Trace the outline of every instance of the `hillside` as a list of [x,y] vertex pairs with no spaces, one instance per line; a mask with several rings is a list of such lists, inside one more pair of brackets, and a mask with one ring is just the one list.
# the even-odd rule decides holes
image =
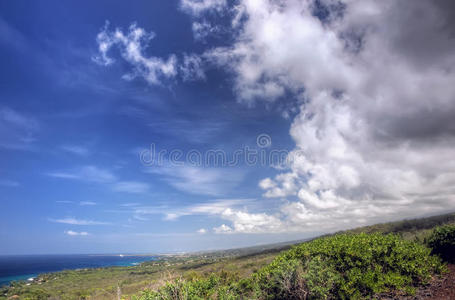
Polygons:
[[450,281],[443,279],[453,273],[454,269],[449,265],[449,275],[445,276],[446,268],[425,244],[437,225],[455,224],[455,213],[445,215],[367,226],[319,238],[306,242],[299,241],[254,247],[168,256],[158,261],[149,262],[133,267],[116,267],[67,271],[41,275],[33,283],[18,282],[1,290],[0,299],[18,298],[23,299],[116,299],[119,294],[124,299],[186,299],[207,298],[228,299],[249,298],[274,299],[312,297],[316,299],[334,297],[369,297],[380,294],[398,297],[437,293],[426,291],[439,283],[439,290],[445,288],[450,290]]

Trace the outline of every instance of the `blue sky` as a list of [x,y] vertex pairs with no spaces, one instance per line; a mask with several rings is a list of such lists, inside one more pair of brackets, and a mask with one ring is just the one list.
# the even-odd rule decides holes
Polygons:
[[[374,1],[294,0],[277,3],[246,0],[178,0],[172,1],[92,1],[0,2],[0,240],[0,254],[55,253],[168,252],[227,248],[304,238],[322,233],[383,221],[433,214],[455,209],[453,150],[454,74],[453,38],[449,2],[436,5],[430,2],[397,4],[392,9]],[[281,150],[289,155],[287,160],[248,163],[243,155],[232,165],[210,162],[197,164],[187,159],[192,151],[204,157],[211,151],[221,151],[229,159],[244,149],[266,155]],[[144,160],[152,148],[167,152],[162,161],[149,164]],[[421,10],[433,12],[415,23]]]
[[[185,82],[177,78],[159,86],[151,86],[143,79],[127,81],[121,78],[128,66],[121,63],[105,68],[95,63],[92,58],[97,54],[96,36],[108,20],[117,27],[127,29],[133,21],[156,35],[146,54],[165,57],[169,53],[193,52],[206,46],[194,41],[189,17],[180,10],[176,1],[139,1],[133,7],[124,1],[87,3],[51,1],[44,5],[18,1],[1,3],[0,31],[1,55],[1,157],[1,227],[2,253],[119,252],[169,251],[223,247],[266,241],[265,237],[235,239],[229,242],[198,235],[196,230],[219,226],[224,222],[215,217],[189,216],[171,221],[164,220],[167,213],[187,206],[226,199],[246,199],[260,207],[261,190],[256,184],[263,176],[274,172],[270,166],[248,167],[240,164],[234,168],[219,168],[204,176],[228,176],[233,178],[216,178],[200,185],[188,186],[186,177],[168,178],[162,174],[147,173],[139,157],[140,150],[149,148],[153,142],[160,149],[179,149],[186,150],[224,149],[228,151],[250,145],[255,147],[257,134],[266,133],[273,137],[273,146],[289,148],[293,145],[287,133],[290,121],[280,117],[273,109],[262,107],[253,110],[236,102],[227,76],[215,69],[205,81]],[[156,213],[142,217],[134,215],[136,208],[156,208]],[[108,224],[82,225],[71,224],[70,219]],[[89,236],[70,236],[64,231],[89,232]],[[183,241],[173,241],[178,235],[184,235]],[[178,181],[186,186],[177,189]]]

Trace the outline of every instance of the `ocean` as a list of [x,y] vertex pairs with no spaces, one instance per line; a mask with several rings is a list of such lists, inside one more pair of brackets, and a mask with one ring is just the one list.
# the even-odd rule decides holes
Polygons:
[[114,266],[132,266],[147,261],[156,260],[157,256],[109,255],[15,255],[7,256],[0,256],[0,286],[7,285],[12,281],[23,280],[36,277],[38,274],[72,269],[91,268]]

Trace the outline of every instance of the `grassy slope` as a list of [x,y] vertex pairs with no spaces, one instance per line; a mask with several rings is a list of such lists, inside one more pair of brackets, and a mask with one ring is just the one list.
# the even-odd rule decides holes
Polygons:
[[7,299],[6,292],[9,296],[20,295],[21,299],[25,298],[36,299],[41,295],[46,299],[50,296],[60,299],[79,299],[85,297],[92,299],[114,299],[117,294],[117,286],[120,286],[123,297],[127,297],[147,288],[154,288],[161,286],[164,282],[178,278],[189,278],[198,274],[203,276],[213,272],[220,272],[224,270],[237,274],[241,277],[245,277],[271,262],[278,253],[290,247],[281,245],[271,249],[257,249],[247,248],[244,252],[240,249],[200,254],[188,256],[169,256],[160,261],[144,263],[140,266],[126,267],[114,267],[78,270],[72,270],[40,275],[37,281],[27,286],[25,281],[15,284],[10,288],[0,289],[0,299]]
[[[145,288],[155,288],[170,280],[181,277],[188,278],[195,276],[206,275],[214,272],[218,273],[224,270],[241,278],[245,277],[271,262],[280,252],[289,248],[291,243],[284,243],[257,247],[200,253],[184,256],[170,256],[158,262],[152,262],[133,267],[116,267],[58,272],[40,276],[41,282],[35,282],[28,286],[24,283],[19,283],[8,289],[0,290],[0,299],[5,299],[13,295],[20,295],[23,300],[29,294],[31,299],[38,299],[38,295],[43,295],[45,300],[50,296],[56,299],[79,299],[85,297],[92,299],[114,299],[117,294],[117,286],[120,286],[123,297],[132,295]],[[349,230],[354,233],[365,232],[369,233],[376,232],[388,233],[392,232],[401,234],[405,239],[422,241],[430,234],[433,227],[444,224],[455,223],[455,213],[440,216],[380,224]]]
[[405,220],[394,222],[377,224],[369,226],[361,227],[347,231],[353,233],[359,233],[363,232],[368,233],[373,233],[377,232],[384,233],[396,233],[401,235],[405,239],[410,240],[414,240],[423,242],[431,233],[433,228],[441,225],[450,224],[455,224],[455,213],[449,213],[447,214],[422,218]]

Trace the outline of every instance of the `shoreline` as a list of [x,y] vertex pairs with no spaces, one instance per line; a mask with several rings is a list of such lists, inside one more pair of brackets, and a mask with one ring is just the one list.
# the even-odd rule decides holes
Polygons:
[[[99,254],[91,255],[67,255],[63,254],[61,255],[16,255],[12,256],[8,255],[2,255],[0,258],[4,258],[3,264],[6,265],[5,268],[4,274],[0,274],[0,287],[6,287],[11,286],[11,283],[16,282],[26,283],[27,285],[39,282],[40,276],[67,271],[74,271],[103,268],[124,267],[136,267],[145,262],[158,260],[160,256],[154,255],[135,255],[129,254],[122,255],[118,254],[114,255],[103,255]],[[45,257],[50,259],[57,256],[60,258],[67,257],[69,261],[61,262],[53,267],[49,266],[56,263],[51,260],[47,263],[45,262],[41,262],[42,266],[40,271],[39,265],[35,270],[31,269],[26,270],[22,273],[12,271],[14,268],[14,262],[10,262],[6,258],[10,257],[21,258],[28,258],[27,261],[22,261],[22,268],[28,264],[36,264],[36,261],[30,261],[31,257],[43,258]],[[120,260],[103,262],[104,261],[83,261],[75,262],[74,257],[87,258],[109,258],[118,257]],[[137,259],[129,260],[132,257],[137,257]],[[8,266],[9,262],[12,266]],[[10,270],[8,274],[6,270]]]

